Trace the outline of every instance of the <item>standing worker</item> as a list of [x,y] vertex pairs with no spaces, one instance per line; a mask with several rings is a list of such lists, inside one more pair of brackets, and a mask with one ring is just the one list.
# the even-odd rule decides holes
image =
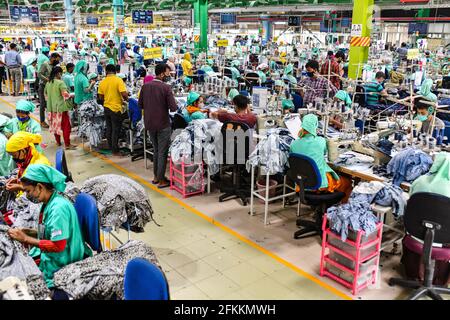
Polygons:
[[156,78],[142,87],[138,103],[139,107],[144,110],[144,116],[145,130],[150,131],[150,136],[154,149],[153,165],[154,177],[152,183],[158,185],[158,188],[169,187],[169,181],[165,176],[167,159],[171,136],[171,126],[169,116],[169,111],[175,112],[178,108],[171,87],[163,82],[170,79],[171,68],[166,64],[158,64],[155,68]]
[[17,50],[17,45],[14,43],[10,43],[10,50],[6,52],[5,57],[5,63],[8,69],[10,78],[13,84],[13,96],[20,96],[20,90],[22,79],[22,62],[21,57]]
[[120,153],[119,146],[119,136],[123,120],[123,101],[128,101],[128,94],[126,86],[123,80],[116,75],[116,66],[112,64],[108,64],[106,67],[106,78],[100,82],[98,90],[98,99],[104,107],[104,115],[106,123],[106,133],[109,147],[111,150],[113,156],[124,156]]
[[49,128],[48,124],[45,121],[45,116],[46,102],[44,93],[46,84],[49,80],[51,72],[54,67],[59,64],[60,59],[60,55],[55,52],[50,55],[50,60],[42,63],[41,67],[38,70],[38,78],[40,79],[39,88],[40,112],[40,120],[42,128]]

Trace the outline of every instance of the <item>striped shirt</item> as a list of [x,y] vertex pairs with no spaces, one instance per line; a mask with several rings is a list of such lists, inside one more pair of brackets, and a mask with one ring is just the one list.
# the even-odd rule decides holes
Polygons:
[[321,77],[317,78],[307,78],[303,80],[298,84],[301,86],[305,86],[304,90],[303,103],[304,108],[309,103],[313,103],[316,98],[327,98],[327,91],[330,90],[329,97],[334,97],[334,96],[338,90],[334,85],[325,78]]
[[377,82],[371,82],[364,85],[365,90],[367,95],[367,105],[377,105],[379,104],[380,92],[384,89],[382,85]]

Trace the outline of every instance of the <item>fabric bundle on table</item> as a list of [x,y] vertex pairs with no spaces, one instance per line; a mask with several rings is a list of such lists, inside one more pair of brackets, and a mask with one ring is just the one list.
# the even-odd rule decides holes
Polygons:
[[0,225],[0,281],[8,277],[16,277],[23,280],[26,280],[29,291],[36,299],[44,299],[48,297],[50,293],[46,285],[41,272],[32,258],[28,255],[27,251],[20,242],[11,239],[7,232],[10,227]]
[[395,155],[390,161],[387,166],[387,173],[393,175],[393,184],[399,186],[403,181],[412,182],[420,176],[427,173],[433,163],[432,158],[421,150],[412,148],[408,148]]
[[84,102],[78,107],[78,111],[80,120],[78,131],[78,135],[81,137],[88,138],[90,145],[94,146],[98,146],[102,140],[104,136],[105,123],[104,116],[104,111],[103,107],[98,104],[93,100],[89,100]]
[[269,129],[265,132],[266,136],[261,139],[254,150],[250,155],[246,164],[247,170],[250,172],[252,166],[261,166],[269,174],[284,173],[286,168],[288,167],[288,161],[290,146],[295,139],[290,134],[289,130],[282,128],[278,128],[274,129]]
[[96,199],[98,208],[100,215],[100,220],[101,226],[118,228],[125,223],[128,223],[132,231],[143,232],[143,227],[152,220],[153,210],[147,194],[142,186],[133,180],[123,176],[112,174],[107,174],[91,178],[85,181],[79,191],[90,194]]
[[54,274],[54,283],[56,288],[61,289],[68,293],[74,299],[79,299],[84,298],[98,300],[117,298],[118,299],[123,299],[123,282],[126,267],[129,261],[135,258],[143,258],[160,267],[156,257],[152,249],[143,242],[135,240],[131,240],[118,248],[110,251],[104,251],[91,257],[85,259],[69,265],[61,269]]
[[335,160],[334,164],[339,165],[346,165],[365,164],[369,165],[374,162],[374,158],[360,153],[351,151],[347,151],[339,155],[337,159]]
[[210,175],[216,174],[219,170],[219,165],[222,157],[221,153],[222,147],[220,144],[222,140],[221,125],[219,122],[209,119],[202,119],[200,120],[194,120],[176,136],[170,147],[170,154],[171,158],[174,163],[179,163],[183,161],[186,163],[199,162],[204,161],[208,166]]
[[349,200],[351,202],[361,202],[374,203],[383,206],[390,206],[393,210],[393,214],[397,217],[403,216],[407,201],[408,200],[403,191],[400,187],[393,185],[388,184],[377,181],[373,181],[371,182],[362,182],[357,185],[353,190]]

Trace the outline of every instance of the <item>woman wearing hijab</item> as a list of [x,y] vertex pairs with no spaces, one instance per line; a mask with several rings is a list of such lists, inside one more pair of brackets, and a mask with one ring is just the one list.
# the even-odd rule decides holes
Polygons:
[[54,287],[53,280],[54,273],[69,264],[79,261],[88,256],[92,256],[92,252],[84,242],[78,220],[77,214],[72,203],[60,194],[65,190],[66,186],[65,181],[67,177],[55,169],[47,165],[36,164],[30,165],[27,171],[20,181],[27,198],[34,203],[43,203],[39,218],[38,229],[33,232],[26,233],[22,230],[17,228],[12,228],[7,231],[11,238],[25,244],[33,247],[29,253],[38,263],[39,268],[42,272],[47,285],[50,289]]
[[[350,109],[352,105],[352,100],[350,96],[347,92],[343,90],[338,90],[334,97],[334,101],[340,101],[344,103],[347,111]],[[343,118],[337,115],[331,118],[330,119],[330,123],[333,127],[337,129],[341,129],[343,126]]]
[[238,80],[241,76],[241,74],[239,70],[240,62],[239,60],[233,60],[229,69],[231,70],[232,75],[232,79],[234,80]]
[[422,84],[419,93],[419,95],[423,96],[423,98],[432,102],[437,102],[437,96],[433,93],[431,91],[433,85],[433,81],[430,79],[425,79]]
[[7,181],[6,189],[10,191],[23,191],[22,186],[17,182],[22,176],[30,164],[41,164],[50,165],[49,161],[44,154],[39,151],[37,147],[42,141],[41,135],[33,134],[23,131],[19,131],[10,137],[10,138],[6,144],[6,152],[8,152],[19,169],[18,174],[18,179],[13,178]]
[[439,152],[436,156],[433,164],[428,174],[422,176],[415,180],[412,184],[410,190],[410,195],[421,192],[426,192],[440,194],[450,198],[450,153],[444,152]]
[[182,110],[182,112],[183,116],[187,123],[189,123],[193,120],[206,119],[206,115],[205,114],[202,110],[204,106],[203,98],[199,93],[191,91],[188,96],[187,99],[187,104],[186,108]]
[[346,193],[347,196],[344,200],[345,202],[350,194],[352,189],[350,180],[343,177],[340,177],[330,168],[325,159],[325,155],[327,152],[327,143],[325,137],[318,136],[317,132],[318,126],[318,117],[313,114],[306,114],[302,120],[302,128],[299,133],[299,137],[290,145],[290,152],[304,155],[312,159],[316,164],[319,170],[321,178],[321,185],[318,191],[324,191],[331,192],[340,191]]
[[269,71],[269,66],[265,63],[261,63],[257,68],[257,73],[259,77],[261,85],[262,84],[267,82],[267,75],[270,74]]
[[284,71],[283,80],[287,80],[290,84],[296,86],[297,84],[297,80],[293,75],[294,68],[292,64],[288,64],[285,68]]
[[191,61],[192,60],[191,56],[192,55],[188,52],[184,54],[181,64],[183,70],[183,74],[185,77],[189,76],[189,77],[193,76],[193,67]]
[[13,134],[20,131],[24,131],[29,132],[35,134],[41,134],[41,127],[39,123],[30,117],[30,113],[33,113],[35,109],[35,105],[30,101],[24,100],[23,99],[16,102],[16,117],[9,120],[6,126],[4,131],[7,136],[11,136]]
[[93,99],[93,89],[95,82],[88,79],[87,74],[89,66],[85,60],[81,60],[76,63],[74,73],[75,71],[74,85],[75,93],[74,102],[79,105],[86,101]]
[[62,76],[62,69],[59,67],[54,67],[51,72],[50,76],[45,88],[45,94],[47,98],[47,103],[48,119],[50,127],[50,132],[54,134],[57,145],[61,147],[61,135],[63,135],[66,150],[73,150],[77,148],[70,143],[71,126],[70,121],[69,112],[72,108],[71,102],[67,101],[70,97],[66,84],[61,80]]

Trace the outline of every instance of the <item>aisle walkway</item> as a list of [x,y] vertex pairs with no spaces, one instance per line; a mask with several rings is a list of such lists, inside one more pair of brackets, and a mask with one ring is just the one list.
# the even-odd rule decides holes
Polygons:
[[[349,297],[337,290],[324,284],[318,284],[303,276],[267,254],[233,235],[231,230],[225,231],[204,218],[198,216],[194,209],[188,208],[175,199],[156,192],[149,183],[119,166],[121,162],[130,162],[129,158],[118,161],[119,165],[102,156],[91,154],[80,146],[79,150],[66,152],[67,160],[75,182],[79,184],[91,176],[110,173],[131,176],[147,188],[155,213],[155,218],[162,227],[158,227],[153,222],[147,225],[144,233],[131,235],[133,239],[139,239],[150,245],[155,251],[168,279],[171,293],[173,299],[340,299]],[[48,144],[45,152],[52,162],[56,149],[52,136],[45,130],[44,142]],[[13,109],[5,101],[13,102],[12,98],[2,97],[0,101],[0,112],[14,113]],[[121,230],[119,237],[124,240],[127,234]]]

